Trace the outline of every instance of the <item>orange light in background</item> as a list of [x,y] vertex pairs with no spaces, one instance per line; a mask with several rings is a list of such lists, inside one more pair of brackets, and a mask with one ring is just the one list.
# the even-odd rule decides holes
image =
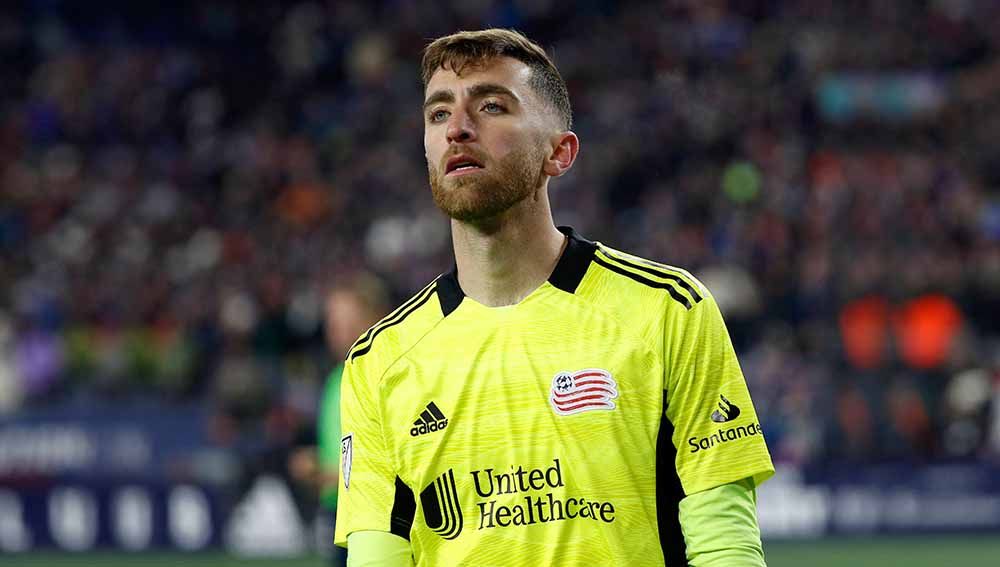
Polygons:
[[956,337],[962,325],[963,319],[961,312],[952,300],[944,295],[924,295],[908,302],[896,311],[893,318],[893,325],[900,357],[910,367],[921,369],[929,369],[941,366],[947,360]]
[[329,198],[330,188],[317,183],[301,183],[291,185],[285,188],[278,198],[276,204],[277,210],[280,217],[289,224],[303,228],[310,227],[322,220],[329,210]]
[[889,323],[889,305],[885,297],[871,296],[850,302],[841,310],[839,321],[842,339],[846,357],[855,368],[872,369],[882,366],[886,351]]

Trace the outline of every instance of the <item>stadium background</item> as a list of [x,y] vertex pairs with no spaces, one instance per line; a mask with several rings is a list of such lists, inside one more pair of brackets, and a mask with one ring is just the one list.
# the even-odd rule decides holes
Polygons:
[[326,294],[361,274],[396,304],[452,264],[447,223],[430,201],[421,142],[419,54],[428,39],[460,29],[515,26],[551,50],[569,86],[583,150],[575,168],[551,187],[556,221],[618,248],[690,269],[713,289],[727,318],[779,474],[760,492],[760,516],[770,565],[946,565],[1000,556],[1000,61],[1000,6],[987,0],[857,1],[672,0],[646,3],[504,0],[244,3],[233,1],[149,3],[40,1],[5,2],[0,9],[0,564],[236,564],[323,564],[315,493],[289,475],[288,456],[309,438],[324,377],[335,362],[324,339]]

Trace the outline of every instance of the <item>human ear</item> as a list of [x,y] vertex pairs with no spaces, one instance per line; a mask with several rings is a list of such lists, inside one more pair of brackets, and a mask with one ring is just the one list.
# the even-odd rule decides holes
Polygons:
[[552,145],[552,150],[546,160],[544,166],[543,171],[548,175],[552,177],[557,177],[562,175],[571,168],[579,151],[579,140],[576,134],[571,131],[566,131],[551,137]]

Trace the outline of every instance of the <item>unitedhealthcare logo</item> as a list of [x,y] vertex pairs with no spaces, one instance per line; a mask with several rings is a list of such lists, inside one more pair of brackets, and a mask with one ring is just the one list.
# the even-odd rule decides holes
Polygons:
[[[611,502],[566,494],[561,461],[555,457],[550,467],[527,468],[523,465],[510,465],[510,472],[500,472],[492,468],[470,471],[471,481],[479,498],[475,500],[475,514],[478,518],[478,530],[512,528],[550,522],[584,519],[597,522],[610,523],[615,521],[615,505]],[[430,530],[447,540],[456,539],[463,531],[464,520],[453,468],[434,480],[422,490],[420,497],[425,523]],[[474,516],[472,525],[477,524]]]
[[463,530],[463,518],[453,469],[449,469],[423,489],[420,496],[426,524],[431,530],[446,540],[455,539]]

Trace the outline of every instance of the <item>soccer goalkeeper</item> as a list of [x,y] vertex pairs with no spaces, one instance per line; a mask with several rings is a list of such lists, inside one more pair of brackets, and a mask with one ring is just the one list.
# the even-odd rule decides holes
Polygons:
[[430,43],[423,56],[425,150],[433,199],[451,220],[456,265],[362,335],[348,353],[343,376],[340,495],[335,542],[349,547],[349,565],[511,565],[745,566],[764,565],[755,507],[755,487],[774,473],[752,403],[720,312],[709,291],[687,271],[626,254],[553,224],[547,184],[572,168],[581,144],[571,129],[571,110],[565,83],[542,47],[508,29],[456,33]]

